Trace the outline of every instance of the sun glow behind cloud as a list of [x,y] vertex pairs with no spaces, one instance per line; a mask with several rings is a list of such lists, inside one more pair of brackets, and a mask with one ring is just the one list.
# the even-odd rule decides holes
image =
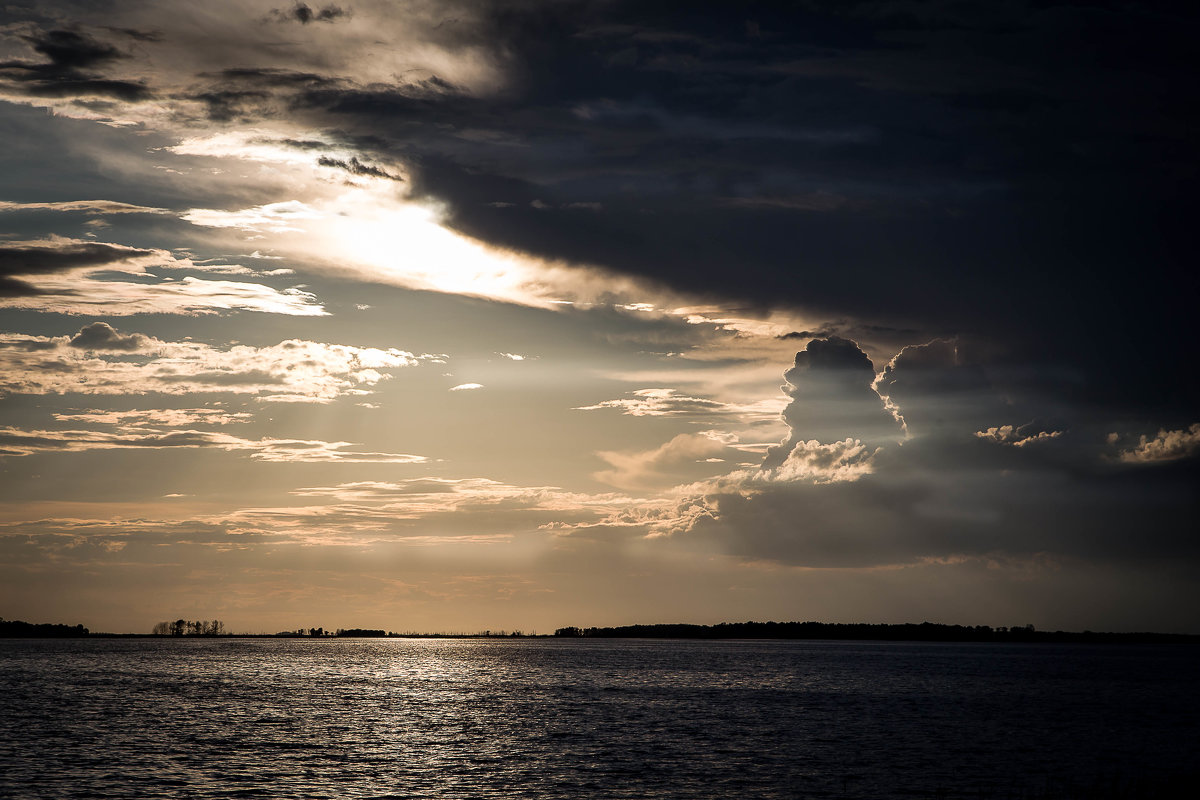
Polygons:
[[[434,199],[413,199],[403,165],[375,163],[318,131],[256,128],[187,139],[167,149],[175,154],[220,160],[232,158],[268,169],[275,180],[285,175],[290,195],[260,205],[238,209],[191,208],[180,216],[194,225],[246,233],[258,249],[286,256],[333,273],[418,290],[479,297],[508,303],[551,309],[568,304],[600,304],[631,308],[677,307],[681,301],[641,282],[584,264],[572,264],[492,246],[452,230],[447,224],[447,209]],[[691,314],[693,309],[681,309],[675,315]]]

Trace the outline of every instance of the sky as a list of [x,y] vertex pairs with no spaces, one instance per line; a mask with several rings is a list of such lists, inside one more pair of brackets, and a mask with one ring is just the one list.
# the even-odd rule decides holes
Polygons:
[[1148,2],[432,2],[228,0],[189,4],[9,0],[0,19],[0,617],[147,633],[160,619],[221,619],[232,632],[348,627],[464,632],[643,623],[778,620],[921,622],[1200,633],[1198,286],[1193,221],[1196,12]]

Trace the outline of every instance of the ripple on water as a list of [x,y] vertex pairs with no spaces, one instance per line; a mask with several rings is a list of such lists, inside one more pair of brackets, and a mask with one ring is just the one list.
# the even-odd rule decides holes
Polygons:
[[556,640],[90,640],[0,642],[0,796],[19,798],[103,797],[188,798],[578,798],[854,798],[1087,796],[1088,787],[1150,786],[1186,775],[1200,737],[1200,700],[1195,685],[1197,647],[1024,646],[798,642],[728,642]]

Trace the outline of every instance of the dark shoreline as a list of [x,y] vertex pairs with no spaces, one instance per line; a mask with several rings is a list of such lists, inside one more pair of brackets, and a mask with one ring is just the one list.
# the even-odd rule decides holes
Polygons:
[[401,633],[348,628],[339,634],[307,635],[292,632],[273,634],[194,634],[178,635],[92,632],[80,625],[36,624],[0,619],[0,638],[120,638],[143,639],[280,639],[329,640],[343,638],[472,639],[502,640],[555,638],[560,639],[608,638],[679,640],[797,640],[910,642],[1127,644],[1200,644],[1200,635],[1146,632],[1038,631],[1029,626],[1001,627],[948,625],[931,623],[874,624],[870,623],[766,622],[722,623],[716,625],[660,624],[581,628],[572,627],[560,628],[553,634],[497,633]]

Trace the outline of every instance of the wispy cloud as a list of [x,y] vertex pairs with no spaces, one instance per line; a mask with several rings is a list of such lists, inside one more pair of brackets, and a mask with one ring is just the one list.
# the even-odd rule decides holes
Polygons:
[[668,388],[648,388],[631,391],[629,397],[604,401],[590,406],[582,406],[575,409],[589,411],[607,409],[618,409],[623,414],[633,416],[717,417],[733,418],[745,421],[777,418],[787,402],[783,399],[767,399],[743,404],[718,401],[706,398],[687,395],[676,389]]
[[200,408],[186,408],[182,409],[155,409],[120,411],[88,410],[75,413],[53,413],[53,418],[59,422],[72,422],[101,425],[117,425],[131,427],[151,427],[158,426],[179,427],[199,424],[212,425],[221,425],[250,422],[254,415],[248,412],[234,412],[220,409]]
[[597,480],[619,488],[645,491],[674,485],[696,477],[698,465],[715,463],[708,460],[729,454],[730,439],[713,431],[697,434],[679,434],[664,444],[651,450],[626,452],[600,451],[596,455],[611,467],[597,472],[593,475]]
[[349,442],[275,438],[247,439],[219,432],[195,430],[157,430],[140,427],[130,427],[111,432],[83,430],[24,430],[11,427],[0,428],[0,456],[27,456],[36,453],[65,453],[95,450],[134,449],[215,449],[229,451],[247,451],[254,460],[276,463],[424,463],[430,459],[419,455],[355,450],[361,445]]
[[83,213],[89,215],[110,215],[135,214],[168,215],[174,213],[167,209],[143,206],[108,200],[80,200],[82,201],[24,202],[0,201],[0,212],[45,211],[71,213]]
[[417,365],[421,357],[396,349],[365,348],[292,339],[267,347],[236,345],[224,349],[196,342],[167,342],[139,334],[122,334],[104,323],[94,323],[73,336],[50,337],[0,333],[0,392],[11,394],[57,394],[72,393],[110,395],[157,393],[176,395],[199,393],[234,393],[254,396],[257,400],[281,402],[328,402],[342,396],[366,395],[394,369]]
[[184,267],[202,270],[189,262],[180,262],[167,251],[57,237],[33,241],[0,242],[0,306],[56,313],[113,316],[152,313],[193,315],[242,310],[302,316],[318,316],[326,313],[313,295],[297,288],[279,290],[262,284],[227,280],[211,280],[189,276],[179,279],[150,272],[150,268],[178,269]]
[[181,215],[182,219],[200,226],[222,228],[234,228],[244,231],[255,232],[285,233],[303,231],[303,221],[322,218],[322,214],[300,201],[293,200],[278,202],[235,211],[226,211],[198,208],[192,209]]

